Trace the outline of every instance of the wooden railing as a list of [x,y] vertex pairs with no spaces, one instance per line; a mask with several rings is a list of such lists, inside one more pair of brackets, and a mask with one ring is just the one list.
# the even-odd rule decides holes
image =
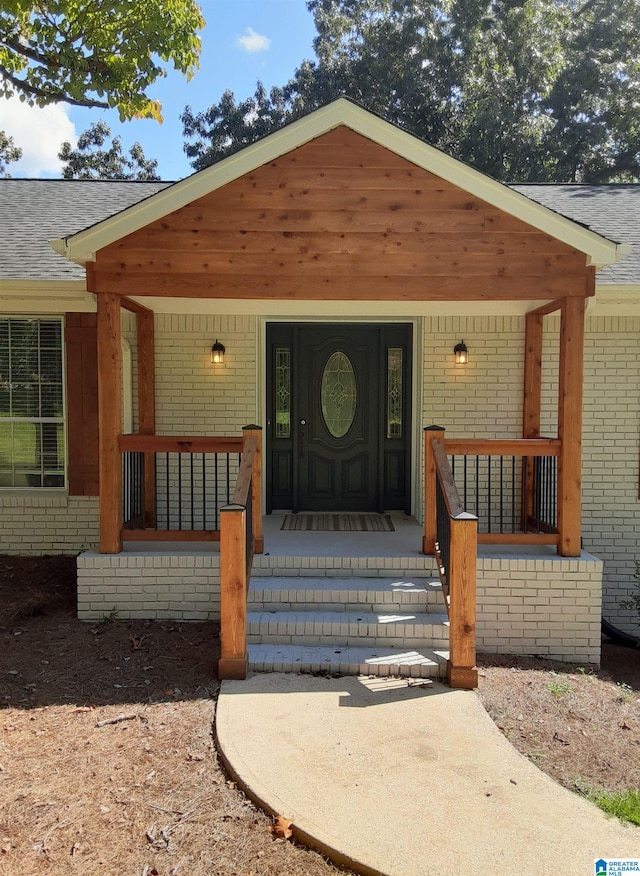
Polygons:
[[561,441],[555,438],[499,440],[459,439],[445,440],[444,430],[439,427],[431,427],[425,430],[425,527],[422,551],[432,554],[435,524],[433,462],[430,458],[432,437],[436,436],[442,441],[464,509],[475,513],[478,518],[478,543],[483,544],[561,545],[561,523],[573,518],[573,510],[561,507],[562,497],[558,482],[558,458],[561,452]]
[[476,664],[476,578],[477,548],[477,518],[465,511],[457,491],[442,440],[436,437],[429,442],[434,467],[436,519],[434,552],[437,559],[449,618],[449,659],[447,665],[447,680],[450,686],[456,688],[471,689],[477,686],[478,674]]
[[220,546],[221,653],[218,663],[218,678],[223,679],[245,679],[247,674],[247,593],[254,553],[262,553],[264,548],[261,499],[262,489],[261,430],[256,425],[244,428],[244,447],[236,484],[231,503],[221,509]]
[[243,438],[182,437],[131,434],[120,436],[119,445],[122,455],[122,518],[121,539],[131,541],[217,541],[220,537],[220,512],[223,506],[229,504],[243,449]]

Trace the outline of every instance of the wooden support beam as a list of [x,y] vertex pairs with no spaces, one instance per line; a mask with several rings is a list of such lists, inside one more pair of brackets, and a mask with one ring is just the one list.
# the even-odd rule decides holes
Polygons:
[[447,682],[453,688],[471,689],[477,687],[478,671],[476,665],[476,576],[477,554],[477,517],[465,512],[451,519],[450,536],[449,589],[450,655],[447,665]]
[[559,311],[562,305],[562,299],[557,299],[528,312],[526,316],[533,315],[544,316]]
[[256,443],[256,448],[254,456],[252,471],[252,528],[254,544],[254,553],[262,554],[264,550],[262,495],[262,427],[253,424],[243,427],[243,438],[246,442],[249,437],[254,436]]
[[153,314],[153,312],[150,308],[135,301],[128,297],[123,296],[121,302],[122,307],[131,312],[137,315],[140,314]]
[[537,312],[527,313],[525,320],[525,349],[524,372],[523,425],[523,439],[539,438],[541,433],[541,389],[542,367],[543,325],[543,316]]
[[122,365],[120,297],[106,292],[97,296],[98,392],[99,452],[99,481],[100,553],[117,553],[121,551],[122,545],[120,534],[122,525],[122,474],[121,455],[118,442],[122,427]]
[[240,505],[229,505],[221,508],[220,521],[220,595],[221,607],[220,644],[221,650],[218,665],[218,678],[223,679],[246,679],[248,667],[246,636],[246,603],[247,581],[246,546],[246,508]]
[[[136,311],[137,342],[138,348],[138,401],[139,433],[143,435],[154,435],[156,427],[155,388],[155,352],[154,313],[147,308],[141,307]],[[147,526],[153,526],[155,522],[155,458],[153,453],[146,453],[144,457],[144,506],[145,522]]]
[[[539,439],[541,431],[541,398],[543,331],[544,314],[537,310],[526,314],[525,321],[525,345],[523,407],[523,439]],[[522,503],[521,514],[521,527],[524,532],[527,528],[527,522],[533,515],[535,466],[533,457],[527,457],[524,465],[523,478],[524,486],[523,495],[527,499]]]
[[559,554],[565,556],[579,556],[581,549],[581,475],[583,376],[585,299],[573,298],[564,299],[561,312],[558,408],[558,436],[562,443],[558,464],[558,528],[560,535]]
[[432,444],[435,439],[444,439],[445,428],[435,425],[424,428],[424,529],[422,554],[435,556],[436,532],[436,466]]

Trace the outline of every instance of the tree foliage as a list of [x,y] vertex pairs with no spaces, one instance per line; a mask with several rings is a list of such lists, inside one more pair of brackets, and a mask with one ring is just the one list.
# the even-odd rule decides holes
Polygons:
[[456,0],[308,0],[318,34],[314,42],[317,61],[304,61],[287,84],[267,92],[259,82],[254,96],[238,103],[230,91],[206,111],[195,113],[187,106],[182,116],[187,154],[198,170],[340,95],[351,97],[365,107],[496,178],[514,181],[622,181],[639,179],[640,171],[640,5],[636,0]]
[[22,157],[22,150],[16,146],[13,139],[0,130],[0,177],[8,178],[10,175],[6,169],[7,164],[17,161]]
[[28,2],[24,0],[5,0],[0,11],[0,96],[18,95],[20,99],[39,106],[60,101],[87,107],[118,108],[121,120],[145,117],[161,120],[161,105],[147,94],[148,88],[167,72],[162,64],[170,64],[190,78],[197,67],[201,42],[196,32],[205,25],[201,11],[195,0],[146,0],[139,2],[124,0],[48,0],[44,2]]
[[104,148],[106,142],[111,135],[111,130],[103,120],[93,124],[80,135],[76,149],[72,148],[71,143],[67,141],[62,144],[58,157],[65,163],[61,173],[63,179],[103,179],[126,180],[158,180],[157,169],[157,160],[147,159],[140,144],[136,142],[128,151],[128,155],[123,152],[121,138],[114,137],[110,145]]

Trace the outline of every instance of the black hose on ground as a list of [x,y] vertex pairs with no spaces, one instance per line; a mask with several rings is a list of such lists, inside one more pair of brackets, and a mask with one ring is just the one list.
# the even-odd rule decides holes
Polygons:
[[604,635],[616,644],[626,647],[634,649],[640,648],[640,638],[627,633],[619,629],[602,617],[601,624],[602,635]]

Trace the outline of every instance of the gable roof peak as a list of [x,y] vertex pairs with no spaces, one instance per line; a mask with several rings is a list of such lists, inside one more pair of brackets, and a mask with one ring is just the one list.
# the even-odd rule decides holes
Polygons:
[[448,181],[471,194],[584,253],[588,264],[599,266],[615,263],[625,253],[611,241],[560,215],[454,158],[369,111],[347,97],[340,97],[262,139],[113,216],[69,237],[51,241],[54,249],[71,260],[80,263],[94,260],[96,251],[149,224],[338,127],[345,126],[416,165]]

